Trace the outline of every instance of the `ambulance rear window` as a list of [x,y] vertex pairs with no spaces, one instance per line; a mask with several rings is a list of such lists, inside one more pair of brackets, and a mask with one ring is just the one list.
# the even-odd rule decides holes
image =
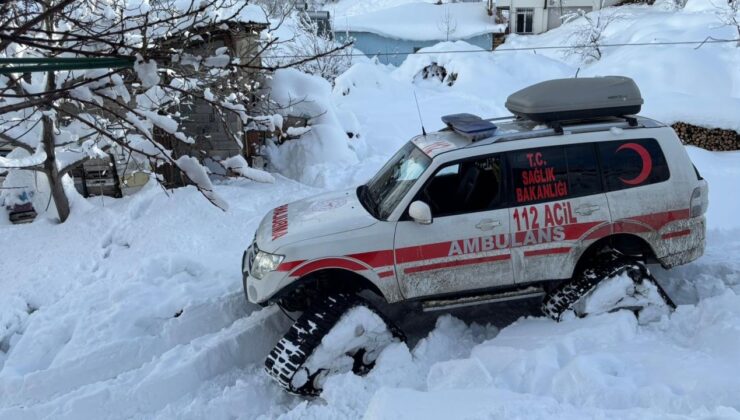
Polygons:
[[642,186],[666,181],[670,175],[668,166],[664,155],[656,139],[638,139],[634,140],[623,140],[597,143],[604,181],[607,191],[614,191]]

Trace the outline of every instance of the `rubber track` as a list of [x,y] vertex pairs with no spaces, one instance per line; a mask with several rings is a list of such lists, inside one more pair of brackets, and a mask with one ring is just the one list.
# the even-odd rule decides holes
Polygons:
[[596,258],[594,267],[587,268],[577,277],[556,287],[544,297],[541,309],[546,316],[558,321],[564,312],[568,310],[583,296],[595,288],[600,281],[619,275],[626,271],[631,278],[637,283],[647,280],[654,284],[663,300],[674,310],[676,306],[674,303],[655,279],[643,263],[615,253],[609,253]]
[[[293,387],[291,382],[294,376],[321,342],[322,338],[334,327],[344,313],[357,306],[365,306],[380,316],[385,322],[393,336],[401,340],[406,340],[403,332],[367,301],[356,295],[345,293],[340,293],[324,297],[303,313],[286,334],[278,342],[268,355],[265,361],[265,371],[287,391],[298,395],[315,396],[322,391],[313,387],[313,376],[309,377],[307,382],[300,388]],[[372,366],[365,368],[361,373],[368,371]]]

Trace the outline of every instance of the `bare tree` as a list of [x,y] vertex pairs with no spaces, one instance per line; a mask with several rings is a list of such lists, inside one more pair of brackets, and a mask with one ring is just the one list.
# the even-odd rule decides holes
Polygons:
[[[55,64],[44,73],[19,71],[0,77],[0,142],[25,151],[25,156],[0,158],[0,169],[32,171],[45,175],[61,222],[69,217],[70,207],[63,185],[64,176],[75,166],[112,148],[125,151],[139,159],[148,160],[153,169],[167,164],[175,168],[213,204],[225,210],[226,204],[214,191],[206,170],[202,163],[203,153],[195,144],[195,137],[182,128],[187,118],[187,106],[198,102],[208,104],[232,140],[242,147],[245,128],[259,116],[259,90],[264,73],[309,62],[317,57],[302,57],[275,65],[263,66],[259,55],[279,42],[273,37],[257,45],[223,45],[215,34],[226,33],[221,39],[231,39],[241,31],[253,31],[248,23],[259,17],[261,9],[240,0],[205,0],[197,1],[163,0],[147,2],[140,0],[20,0],[0,4],[0,59],[32,58]],[[65,70],[61,59],[78,62],[88,60],[93,69]],[[132,60],[134,68],[97,62],[104,58]]]
[[[715,4],[715,12],[723,25],[734,26],[736,30],[738,40],[736,46],[740,48],[740,0],[727,0],[727,4]],[[714,1],[724,2],[724,0],[716,0]]]
[[567,43],[573,48],[569,48],[564,51],[565,56],[577,55],[584,62],[597,61],[601,59],[603,54],[602,44],[604,43],[604,33],[611,24],[621,19],[621,15],[616,10],[603,10],[603,0],[600,0],[599,10],[588,13],[579,9],[577,12],[568,14],[562,17],[565,24],[569,22],[576,27],[568,38]]
[[316,21],[309,18],[307,14],[301,13],[296,21],[296,28],[293,38],[283,41],[281,45],[275,48],[278,58],[275,63],[282,63],[295,57],[318,57],[315,59],[296,66],[299,70],[307,73],[320,76],[331,82],[352,65],[352,39],[347,35],[342,43],[337,42],[329,31],[323,30]]
[[437,24],[438,29],[445,35],[445,40],[449,41],[451,35],[455,33],[457,28],[457,20],[451,15],[450,11],[449,6],[445,6],[443,14]]

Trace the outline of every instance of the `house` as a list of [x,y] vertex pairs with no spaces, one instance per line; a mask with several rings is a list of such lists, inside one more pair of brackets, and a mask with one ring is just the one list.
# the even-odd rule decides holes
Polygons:
[[559,27],[562,22],[562,17],[580,10],[588,12],[617,4],[619,0],[497,0],[495,7],[497,16],[509,23],[509,32],[519,34],[537,34]]
[[562,17],[580,10],[588,12],[617,4],[620,0],[474,0],[452,3],[428,2],[409,3],[358,15],[346,16],[335,16],[332,20],[332,32],[339,43],[354,39],[354,48],[371,57],[376,55],[381,63],[400,65],[409,54],[442,41],[462,40],[490,51],[501,44],[506,34],[538,34],[560,26],[562,22]]
[[[246,126],[236,114],[230,112],[220,116],[206,99],[197,99],[190,103],[177,105],[178,109],[174,110],[184,117],[179,120],[181,131],[196,141],[192,144],[186,144],[176,139],[170,134],[155,128],[154,135],[160,143],[173,150],[173,156],[189,155],[202,158],[204,164],[216,175],[226,175],[225,169],[218,162],[238,154],[242,155],[253,166],[261,166],[262,158],[258,155],[265,137],[264,129],[257,122]],[[260,33],[269,26],[267,18],[261,8],[255,5],[247,5],[238,16],[226,22],[211,26],[203,27],[196,33],[177,34],[160,42],[181,46],[184,45],[184,51],[194,56],[207,57],[214,55],[219,49],[226,48],[230,56],[239,59],[241,63],[248,63],[254,66],[260,66],[262,62],[260,57],[261,47]],[[170,165],[164,165],[157,169],[164,176],[166,184],[172,186],[183,185],[183,180],[178,170]],[[259,80],[261,76],[257,69],[242,68],[233,76],[235,81]],[[253,90],[246,104],[248,113],[257,112],[254,108],[261,105],[260,92]],[[234,140],[234,136],[239,137],[241,145]]]
[[343,42],[349,39],[354,40],[354,47],[370,57],[377,56],[381,63],[399,65],[411,54],[442,41],[451,41],[462,40],[485,49],[493,49],[496,37],[502,37],[506,30],[506,26],[494,13],[492,0],[483,2],[466,2],[438,4],[425,2],[409,3],[360,15],[350,16],[335,16],[332,31],[337,41]]

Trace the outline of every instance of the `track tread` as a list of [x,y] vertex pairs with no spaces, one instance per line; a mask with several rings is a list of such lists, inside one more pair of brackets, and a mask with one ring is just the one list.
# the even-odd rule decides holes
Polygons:
[[[322,391],[313,387],[312,377],[301,387],[297,388],[292,385],[293,378],[321,342],[322,338],[331,330],[345,312],[357,306],[365,306],[381,317],[385,322],[393,336],[401,340],[406,340],[403,332],[367,301],[361,297],[351,293],[338,293],[322,297],[299,317],[284,336],[278,342],[268,355],[265,361],[265,371],[282,387],[291,393],[308,396],[316,396]],[[372,366],[359,369],[358,373],[366,373]]]
[[578,300],[596,287],[599,282],[605,279],[620,275],[625,272],[637,283],[647,280],[653,283],[657,288],[659,293],[663,299],[673,310],[676,306],[660,285],[654,278],[644,263],[616,252],[606,252],[596,257],[592,264],[571,280],[565,282],[549,292],[543,299],[541,308],[543,313],[552,319],[559,321],[564,312],[572,308]]

